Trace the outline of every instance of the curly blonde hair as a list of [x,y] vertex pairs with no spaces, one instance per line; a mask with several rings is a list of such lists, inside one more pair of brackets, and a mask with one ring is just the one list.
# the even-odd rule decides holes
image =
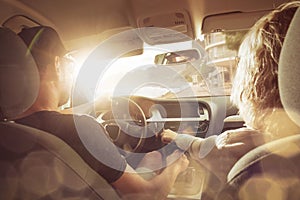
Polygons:
[[265,131],[266,129],[264,122],[266,116],[271,115],[276,109],[280,109],[283,107],[279,96],[278,79],[278,68],[279,58],[283,42],[291,21],[297,9],[300,5],[300,1],[295,1],[293,2],[285,3],[259,20],[248,32],[239,49],[239,61],[238,66],[233,84],[231,99],[234,104],[240,109],[240,113],[248,126],[261,131]]

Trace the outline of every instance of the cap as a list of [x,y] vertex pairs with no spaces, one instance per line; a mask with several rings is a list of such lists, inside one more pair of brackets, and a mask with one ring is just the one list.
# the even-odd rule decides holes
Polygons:
[[58,34],[53,28],[46,26],[34,26],[36,27],[24,28],[17,34],[20,36],[27,46],[38,66],[39,65],[45,65],[49,64],[54,61],[53,57],[58,56],[63,56],[68,53],[67,52]]

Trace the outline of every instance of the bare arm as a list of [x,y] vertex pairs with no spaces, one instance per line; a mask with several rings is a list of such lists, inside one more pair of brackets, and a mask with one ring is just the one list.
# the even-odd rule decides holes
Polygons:
[[128,165],[124,174],[115,182],[111,184],[118,190],[121,195],[127,199],[154,199],[154,200],[166,198],[172,187],[175,181],[178,174],[183,171],[187,168],[189,162],[184,154],[174,162],[163,170],[162,173],[147,181],[140,176]]

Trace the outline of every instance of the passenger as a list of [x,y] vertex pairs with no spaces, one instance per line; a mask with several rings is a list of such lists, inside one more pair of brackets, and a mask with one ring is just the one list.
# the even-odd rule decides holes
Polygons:
[[183,150],[187,150],[193,158],[197,160],[209,170],[210,170],[219,178],[222,183],[226,182],[227,175],[234,164],[239,158],[252,149],[267,142],[290,135],[299,133],[299,127],[291,121],[283,109],[279,94],[278,81],[278,65],[281,48],[291,20],[300,4],[300,2],[296,1],[281,5],[275,10],[263,17],[250,29],[240,47],[239,52],[239,61],[235,79],[233,85],[231,98],[233,103],[236,104],[245,122],[246,128],[242,128],[235,130],[229,130],[217,136],[212,136],[204,139],[184,134],[178,134],[170,130],[165,130],[161,136],[162,141],[166,143],[173,141]]
[[[178,151],[167,158],[167,162],[171,159],[172,163],[167,167],[161,173],[149,180],[145,180],[139,175],[135,171],[126,161],[113,144],[105,133],[104,129],[94,118],[84,115],[63,114],[59,112],[59,107],[67,102],[71,94],[72,82],[72,62],[65,54],[67,53],[56,31],[49,27],[39,26],[31,28],[24,28],[19,34],[29,49],[37,64],[40,76],[40,87],[38,97],[31,107],[15,120],[18,123],[30,126],[50,133],[60,138],[75,150],[82,158],[87,163],[120,193],[121,196],[131,197],[135,199],[140,196],[144,198],[149,197],[149,199],[161,199],[166,197],[175,181],[178,174],[187,168],[189,162],[185,155],[180,156]],[[85,147],[76,129],[77,124],[86,131],[84,136],[94,143],[93,150],[99,152],[98,158],[108,159],[111,165],[109,166],[94,157]],[[154,158],[160,156],[152,153],[146,157]],[[179,156],[178,160],[174,161],[176,156]],[[95,140],[98,136],[101,140]]]

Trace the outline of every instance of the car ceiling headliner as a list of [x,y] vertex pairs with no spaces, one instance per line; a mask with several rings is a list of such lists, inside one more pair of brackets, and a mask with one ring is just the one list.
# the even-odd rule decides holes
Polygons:
[[223,13],[240,11],[245,12],[256,10],[267,10],[273,8],[285,0],[251,0],[247,1],[233,0],[149,0],[63,0],[36,1],[38,0],[0,0],[1,11],[0,18],[2,22],[10,16],[14,14],[24,14],[35,19],[42,24],[54,27],[60,34],[64,41],[69,41],[83,37],[98,34],[106,30],[128,26],[137,27],[137,19],[141,16],[157,13],[162,13],[181,9],[185,9],[190,13],[192,26],[194,30],[195,35],[201,31],[202,23],[202,19],[206,16]]

